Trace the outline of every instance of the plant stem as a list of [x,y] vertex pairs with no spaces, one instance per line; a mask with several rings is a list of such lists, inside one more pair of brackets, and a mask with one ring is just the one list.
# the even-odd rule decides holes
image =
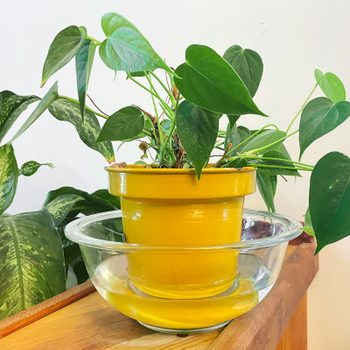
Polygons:
[[[147,79],[150,85],[152,93],[160,102],[165,109],[164,111],[170,119],[173,119],[173,116],[174,112],[168,105],[160,96],[155,88],[151,79],[148,75],[146,75],[146,79]],[[165,112],[167,111],[168,113]]]
[[300,167],[294,167],[282,166],[272,165],[256,164],[252,163],[247,166],[249,166],[259,168],[281,169],[292,170],[310,171],[314,170],[312,169],[314,168]]
[[288,159],[277,158],[260,156],[255,156],[249,155],[242,154],[230,158],[226,160],[228,161],[232,161],[236,159],[250,159],[265,160],[280,161],[288,163],[295,164],[298,166],[307,168],[311,170],[313,169],[313,166],[308,164],[302,163]]
[[246,154],[256,154],[277,144],[284,141],[286,139],[290,137],[299,132],[299,130],[297,130],[293,132],[273,142],[272,143],[259,148],[254,149],[247,152]]
[[151,71],[150,73],[157,81],[163,88],[169,97],[171,101],[173,106],[175,106],[176,102],[176,101],[172,93],[163,82],[155,73]]
[[[102,118],[106,119],[110,118],[108,116],[100,113],[92,109],[85,105],[85,109],[94,114]],[[59,96],[59,97],[70,101],[75,103],[79,104],[79,101],[75,99],[71,98],[67,96]]]
[[312,96],[316,89],[318,85],[318,82],[317,82],[305,100],[301,107],[296,114],[292,119],[288,126],[286,130],[286,133],[288,133],[295,121],[298,117],[300,113],[301,113],[308,102],[309,100]]
[[98,107],[98,106],[94,101],[88,93],[87,96],[91,102],[99,112],[100,112],[106,116],[108,117],[110,116]]

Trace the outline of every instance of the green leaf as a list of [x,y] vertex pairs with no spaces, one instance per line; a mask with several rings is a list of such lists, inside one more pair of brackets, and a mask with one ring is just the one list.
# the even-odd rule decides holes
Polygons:
[[137,73],[145,71],[152,71],[158,68],[162,68],[170,71],[170,69],[155,51],[147,40],[134,25],[129,22],[128,20],[116,13],[106,13],[102,19],[102,28],[107,38],[103,42],[100,48],[99,52],[102,59],[107,66],[115,71],[124,71],[128,73]]
[[142,112],[139,108],[133,106],[129,106],[121,109],[116,112],[109,117],[105,123],[98,138],[98,141],[121,141],[134,138],[139,135],[142,131],[144,127],[144,116]]
[[0,217],[0,259],[1,263],[0,268],[0,319],[3,319],[29,307],[39,303],[65,290],[65,273],[63,253],[60,239],[49,214],[45,211],[41,211]]
[[307,104],[302,112],[300,121],[299,130],[300,159],[309,145],[319,138],[328,133],[344,122],[350,116],[350,103],[346,101],[335,103],[334,105],[330,99],[323,97],[319,97],[312,100]]
[[273,175],[272,176],[267,172],[266,171],[261,169],[257,169],[257,183],[259,191],[269,211],[275,212],[274,197],[276,192],[277,182],[277,176]]
[[51,44],[43,67],[41,86],[43,86],[50,77],[69,62],[71,61],[76,54],[83,43],[84,39],[84,33],[79,27],[75,26],[69,26],[58,33]]
[[338,152],[331,152],[321,158],[315,166],[311,176],[309,198],[309,206],[312,223],[317,241],[317,246],[316,253],[329,244],[337,241],[349,235],[350,235],[350,214],[349,210],[350,206],[350,158],[343,154]]
[[76,203],[69,214],[66,215],[71,216],[75,216],[79,213],[83,213],[84,215],[88,215],[101,212],[108,211],[116,209],[120,209],[120,203],[119,198],[109,194],[107,190],[98,190],[93,193],[89,194],[87,192],[71,187],[63,187],[49,192],[45,201],[44,206],[48,205],[57,198],[61,196],[68,195],[76,195],[80,196],[85,200]]
[[18,178],[18,167],[13,148],[11,144],[6,144],[0,148],[0,215],[9,207],[12,202],[15,195],[17,186]]
[[51,168],[54,168],[54,165],[51,163],[39,163],[35,161],[27,161],[29,162],[25,162],[21,167],[19,171],[19,174],[25,176],[31,176],[36,173],[38,169],[42,166],[47,166]]
[[83,199],[85,198],[80,195],[76,194],[63,194],[52,200],[52,201],[45,205],[45,209],[50,213],[53,219],[56,226],[58,226],[68,215],[72,210],[76,203],[85,200]]
[[[225,150],[230,142],[234,148],[251,135],[249,129],[243,126],[233,127],[230,132],[230,127],[228,124],[227,131],[227,132],[225,140]],[[240,151],[243,146],[242,146],[234,150],[236,151],[234,153],[234,154]]]
[[346,91],[344,85],[340,79],[334,73],[328,72],[324,74],[319,70],[317,68],[314,73],[316,81],[317,81],[320,87],[326,96],[334,103],[340,102],[346,100]]
[[93,41],[86,39],[83,43],[76,55],[75,59],[76,69],[76,74],[78,94],[79,98],[80,108],[82,118],[84,118],[85,104],[86,96],[94,57],[96,48],[96,44]]
[[47,109],[58,97],[58,84],[56,81],[53,85],[42,99],[34,110],[29,117],[17,132],[14,136],[10,142],[12,143],[14,141],[33,124]]
[[206,109],[220,113],[240,115],[245,114],[257,114],[265,116],[258,108],[253,101],[247,88],[230,64],[209,47],[200,45],[190,45],[186,51],[186,62],[176,69],[175,83],[181,94],[188,100]]
[[223,56],[225,60],[229,63],[240,77],[243,82],[248,89],[249,92],[252,97],[254,96],[257,90],[261,80],[263,72],[263,63],[261,58],[258,53],[252,50],[248,49],[243,49],[238,45],[233,45],[227,49]]
[[183,101],[179,106],[176,112],[176,124],[179,137],[188,157],[192,163],[199,178],[203,167],[208,163],[210,155],[215,143],[218,134],[219,122],[219,117],[217,113],[214,113],[202,108],[187,101]]
[[10,91],[2,91],[0,94],[0,143],[3,138],[22,112],[32,103],[40,99],[36,96],[20,96]]
[[315,235],[312,224],[310,212],[309,208],[308,208],[304,216],[304,224],[303,231],[307,233],[309,235],[314,237]]
[[272,175],[296,176],[300,177],[300,175],[296,169],[293,163],[284,160],[289,160],[289,157],[287,156],[283,153],[279,151],[272,150],[267,152],[263,154],[263,157],[268,158],[274,158],[272,159],[261,159],[258,163],[264,165],[273,166],[286,167],[286,169],[278,168],[268,168],[264,169],[267,174]]
[[[241,150],[241,152],[245,152],[261,148],[271,144],[274,143],[273,145],[264,149],[264,152],[280,147],[280,146],[284,140],[282,139],[286,136],[285,132],[278,130],[266,130],[260,133],[245,144]],[[280,142],[277,141],[280,140]]]
[[114,162],[114,153],[112,145],[110,142],[96,142],[101,129],[98,121],[94,113],[93,113],[86,108],[83,121],[81,117],[79,102],[70,100],[66,98],[60,97],[49,108],[50,113],[57,119],[62,121],[66,121],[74,125],[78,133],[80,138],[86,145],[102,154],[108,162]]

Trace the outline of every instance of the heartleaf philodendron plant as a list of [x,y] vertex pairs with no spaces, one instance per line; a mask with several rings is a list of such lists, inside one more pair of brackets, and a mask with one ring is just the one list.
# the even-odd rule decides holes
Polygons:
[[[238,168],[248,166],[256,168],[258,188],[269,210],[275,211],[274,199],[278,177],[299,176],[302,171],[312,172],[309,196],[309,207],[305,216],[305,230],[317,237],[317,253],[326,245],[341,239],[350,234],[350,158],[340,152],[330,152],[320,159],[315,166],[300,162],[304,152],[313,142],[342,124],[350,116],[350,104],[346,99],[346,92],[342,81],[333,73],[315,70],[315,84],[299,111],[292,119],[286,130],[281,130],[276,124],[268,123],[257,130],[250,130],[240,124],[243,115],[254,114],[266,118],[266,114],[252,101],[263,75],[263,63],[259,53],[236,45],[230,46],[222,56],[209,47],[202,45],[190,45],[186,50],[184,62],[175,69],[169,66],[155,51],[149,42],[133,24],[123,17],[115,13],[108,13],[102,17],[102,26],[105,36],[102,41],[89,36],[86,27],[71,26],[58,33],[50,46],[43,69],[42,86],[55,73],[75,57],[78,101],[57,95],[48,109],[56,118],[69,121],[75,125],[82,140],[81,126],[91,122],[96,116],[106,119],[96,143],[89,146],[100,150],[104,142],[117,141],[127,142],[137,140],[143,155],[138,163],[157,168],[194,168],[198,179],[204,167],[231,167]],[[153,105],[153,111],[147,111],[137,104],[124,107],[110,115],[106,114],[90,99],[98,111],[94,111],[85,105],[90,75],[97,48],[103,62],[115,72],[122,71],[130,82],[136,84],[149,95]],[[299,137],[300,152],[298,160],[292,160],[283,142],[297,133]],[[220,118],[227,118],[227,130],[219,130]],[[325,96],[312,98],[319,86]],[[293,128],[299,118],[299,127]],[[149,163],[145,163],[145,158],[151,159]]]
[[[0,276],[7,276],[0,283],[0,319],[64,290],[64,264],[74,272],[80,283],[86,276],[78,247],[63,236],[63,227],[79,213],[88,214],[118,207],[118,203],[103,190],[91,194],[70,188],[64,188],[50,193],[43,209],[30,215],[22,214],[11,216],[3,214],[11,203],[15,193],[19,174],[26,175],[38,169],[39,163],[31,162],[19,170],[11,144],[47,110],[57,119],[73,124],[81,140],[89,147],[99,152],[110,163],[115,162],[111,141],[137,142],[142,154],[139,163],[156,168],[194,168],[198,179],[204,167],[238,168],[248,166],[256,168],[258,188],[269,210],[275,211],[274,199],[278,177],[300,176],[303,171],[311,172],[309,207],[305,216],[305,231],[316,235],[318,252],[326,245],[350,235],[350,158],[340,152],[332,152],[325,155],[314,166],[301,162],[301,157],[311,144],[343,123],[350,116],[350,108],[343,83],[335,74],[315,70],[315,85],[285,131],[269,122],[258,130],[251,130],[240,124],[247,114],[254,114],[268,121],[266,111],[256,105],[253,98],[257,91],[263,74],[263,61],[257,52],[236,45],[229,47],[222,56],[205,45],[192,45],[187,48],[184,62],[175,69],[169,66],[134,25],[118,14],[110,13],[102,17],[102,26],[105,36],[101,42],[90,36],[85,27],[71,26],[58,33],[50,47],[43,67],[42,86],[59,70],[71,61],[75,60],[78,99],[62,96],[58,93],[58,86],[55,82],[42,99],[35,96],[19,96],[7,91],[0,92],[0,142],[13,123],[29,104],[37,103],[36,107],[14,136],[0,148],[0,216],[1,260],[7,259],[0,269]],[[153,107],[150,111],[137,104],[126,106],[109,115],[105,114],[87,94],[93,63],[98,54],[107,67],[116,72],[123,71],[129,81],[145,91],[150,97]],[[299,134],[300,151],[298,160],[292,160],[284,144],[285,140]],[[25,265],[26,261],[34,262],[38,260],[37,253],[43,245],[50,262],[50,269],[31,269],[35,264]],[[227,121],[227,129],[220,130],[221,119]],[[312,98],[317,90],[321,90],[325,96]],[[92,101],[93,109],[86,105],[87,96]],[[36,235],[45,234],[45,240],[38,240]],[[101,130],[98,118],[102,118],[105,122]],[[57,229],[60,233],[61,245],[57,239]],[[43,271],[47,271],[45,278],[40,280]],[[19,255],[18,246],[25,248]],[[24,242],[17,242],[19,236]],[[113,166],[126,166],[121,163]],[[295,126],[299,119],[299,128]]]

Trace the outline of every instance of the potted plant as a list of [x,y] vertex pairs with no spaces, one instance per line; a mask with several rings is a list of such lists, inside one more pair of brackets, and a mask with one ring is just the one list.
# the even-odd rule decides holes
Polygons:
[[[207,46],[193,44],[186,49],[185,62],[175,69],[169,66],[155,51],[138,29],[126,19],[114,12],[102,17],[102,26],[105,36],[102,42],[89,35],[85,27],[70,26],[58,33],[50,46],[43,69],[42,86],[57,71],[75,58],[78,100],[59,95],[56,82],[21,129],[25,129],[47,109],[55,118],[73,123],[83,142],[102,153],[110,163],[109,171],[111,192],[121,197],[124,229],[127,241],[144,245],[171,246],[187,245],[210,246],[240,241],[240,229],[244,196],[254,192],[255,181],[269,210],[275,211],[274,200],[278,177],[300,176],[303,171],[312,172],[310,185],[309,208],[305,216],[305,230],[316,235],[317,253],[326,245],[347,236],[350,232],[349,204],[350,200],[350,158],[338,152],[328,153],[314,166],[301,162],[301,156],[312,143],[344,122],[350,114],[350,103],[346,101],[345,87],[335,74],[315,70],[315,85],[298,112],[291,120],[287,130],[282,130],[275,124],[269,123],[257,130],[250,130],[240,124],[246,114],[254,114],[264,118],[268,116],[252,101],[264,72],[261,57],[254,51],[234,44],[222,56]],[[221,256],[212,256],[210,260],[200,262],[188,256],[185,261],[175,254],[170,261],[154,255],[151,260],[141,254],[130,259],[129,270],[133,282],[140,290],[162,297],[182,298],[191,295],[191,279],[203,284],[203,295],[192,295],[198,297],[217,294],[231,284],[236,268],[235,253],[230,252]],[[153,111],[148,111],[136,104],[124,107],[111,114],[106,114],[93,102],[94,108],[86,106],[87,89],[97,48],[103,62],[115,72],[122,71],[130,82],[136,84],[148,94],[153,104]],[[134,142],[138,144],[142,157],[136,164],[115,163],[110,141]],[[284,144],[285,139],[299,134],[300,154],[297,161],[291,158]],[[318,87],[323,91],[324,97],[312,98]],[[101,131],[96,117],[102,118],[105,122]],[[219,125],[227,122],[227,127],[222,131]],[[215,288],[211,290],[205,287],[214,283]],[[299,129],[293,129],[299,117]],[[177,274],[168,272],[175,268]]]

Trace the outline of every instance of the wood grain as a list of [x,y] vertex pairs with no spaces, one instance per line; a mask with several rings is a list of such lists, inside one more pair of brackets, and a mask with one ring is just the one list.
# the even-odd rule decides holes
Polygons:
[[296,310],[298,305],[305,295],[308,287],[316,274],[318,269],[318,261],[314,254],[314,245],[310,244],[303,244],[298,246],[285,262],[278,280],[276,284],[267,297],[251,311],[230,323],[220,334],[210,347],[211,350],[228,350],[232,349],[237,350],[275,350],[285,329]]
[[1,338],[27,325],[68,305],[78,300],[79,300],[92,293],[96,290],[90,281],[88,281],[80,285],[70,289],[62,293],[39,304],[18,313],[17,314],[2,321],[0,321],[0,338]]
[[277,350],[307,350],[307,296],[305,295],[299,304],[296,311],[290,320],[276,349]]
[[[96,293],[91,294],[33,322],[0,340],[0,350],[100,350],[125,349],[129,350],[168,349],[190,349],[194,350],[209,349],[237,349],[272,350],[276,348],[283,333],[289,335],[289,319],[293,330],[297,323],[293,324],[293,316],[305,294],[310,283],[317,270],[317,260],[313,255],[313,246],[309,244],[304,244],[298,247],[289,247],[284,265],[277,283],[265,300],[250,312],[234,321],[223,330],[209,333],[184,337],[155,333],[141,326],[136,322],[117,312]],[[277,350],[304,349],[296,347],[282,347]]]

